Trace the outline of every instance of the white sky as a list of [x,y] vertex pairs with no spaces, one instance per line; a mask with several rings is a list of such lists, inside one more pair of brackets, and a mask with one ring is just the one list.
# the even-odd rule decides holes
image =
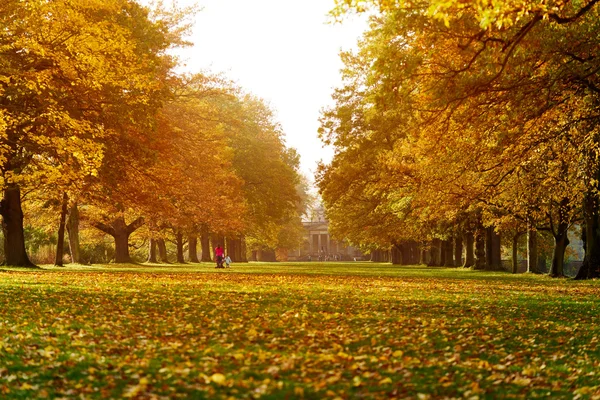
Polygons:
[[318,160],[329,162],[333,153],[331,149],[324,149],[317,136],[318,122],[321,108],[332,103],[331,96],[333,89],[341,82],[339,70],[343,67],[339,57],[339,51],[356,47],[357,40],[366,27],[366,20],[355,17],[340,24],[327,24],[327,13],[333,6],[333,0],[197,0],[178,0],[179,5],[198,3],[203,9],[197,16],[193,35],[190,39],[196,45],[183,53],[183,59],[189,72],[207,69],[213,72],[222,72],[230,79],[234,80],[245,90],[265,99],[276,113],[276,118],[281,124],[286,135],[288,146],[296,148],[300,154],[302,171],[312,181]]

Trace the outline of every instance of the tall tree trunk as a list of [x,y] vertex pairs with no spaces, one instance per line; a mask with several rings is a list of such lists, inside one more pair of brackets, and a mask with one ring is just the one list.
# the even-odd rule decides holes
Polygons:
[[441,264],[441,253],[442,255],[441,246],[441,241],[438,239],[433,239],[430,245],[430,260],[429,265],[432,266],[440,266]]
[[169,263],[168,257],[165,240],[161,238],[156,240],[160,262],[165,263]]
[[240,262],[248,263],[247,254],[247,249],[245,237],[242,236],[240,240],[241,245],[240,248]]
[[445,255],[444,266],[450,267],[454,266],[454,257],[453,251],[452,240],[448,240],[444,241],[444,249]]
[[191,234],[188,238],[188,246],[189,258],[190,262],[195,263],[199,263],[199,261],[197,253],[197,237],[192,235]]
[[3,217],[2,226],[4,237],[5,265],[11,266],[30,267],[36,267],[29,259],[26,252],[24,235],[23,216],[21,205],[20,189],[18,185],[14,184],[10,184],[4,189],[3,198],[0,202],[0,213]]
[[231,258],[232,262],[239,262],[238,258],[236,257],[237,255],[237,248],[238,246],[237,239],[233,238],[227,238],[225,239],[226,245],[226,254]]
[[181,264],[185,263],[184,255],[184,251],[183,247],[184,247],[183,235],[181,232],[177,232],[176,234],[176,238],[177,258],[177,263]]
[[474,269],[481,270],[485,269],[487,261],[486,258],[485,246],[486,242],[486,230],[482,227],[481,227],[475,231],[475,252]]
[[555,245],[553,251],[553,257],[549,275],[553,277],[564,277],[564,254],[569,243],[568,232],[569,225],[567,219],[567,209],[569,206],[569,200],[563,197],[558,208],[558,225],[555,230],[551,220],[552,227],[552,231],[555,241]]
[[485,230],[485,259],[486,269],[493,270],[493,227],[486,227]]
[[588,189],[584,199],[584,225],[582,231],[582,238],[584,242],[585,254],[583,262],[576,276],[576,280],[596,278],[600,276],[600,220],[599,199],[595,192],[599,189],[600,183],[600,168],[598,168],[596,174],[596,185]]
[[157,258],[157,244],[156,239],[150,237],[149,241],[148,254],[148,258],[147,263],[158,263]]
[[211,262],[212,260],[211,256],[210,247],[209,233],[205,230],[203,230],[201,236],[201,261],[204,262]]
[[412,263],[410,264],[417,265],[420,263],[421,254],[421,250],[420,245],[418,242],[414,241],[412,242],[413,256]]
[[460,235],[456,235],[454,239],[454,266],[459,267],[462,265],[463,242],[462,236]]
[[67,222],[67,229],[69,240],[69,246],[71,257],[71,262],[79,264],[81,261],[80,251],[79,228],[79,218],[78,205],[79,204],[75,203],[70,207]]
[[513,236],[512,241],[512,273],[514,274],[518,273],[518,268],[519,264],[518,259],[518,240],[521,234],[519,233],[518,233]]
[[537,235],[537,231],[533,228],[529,228],[527,232],[527,257],[528,255],[527,264],[527,272],[532,273],[539,273],[538,266],[538,258]]
[[68,207],[68,197],[66,192],[63,194],[62,205],[61,209],[59,226],[57,236],[57,247],[55,259],[55,266],[63,266],[64,247],[65,235],[65,228],[66,218]]
[[498,271],[502,270],[501,250],[501,235],[492,228],[492,244],[491,269]]
[[391,261],[393,265],[399,265],[403,264],[402,255],[402,245],[400,244],[394,244],[392,247]]
[[552,265],[550,270],[549,275],[553,277],[564,277],[564,257],[566,249],[569,243],[567,232],[568,227],[565,224],[563,231],[554,236],[555,240],[555,245],[553,251]]
[[446,260],[447,250],[446,252],[447,246],[447,241],[443,240],[440,240],[439,243],[439,266],[443,266],[446,265]]
[[472,232],[467,232],[465,235],[465,260],[463,266],[465,268],[469,268],[474,266],[475,265],[474,248],[474,236]]

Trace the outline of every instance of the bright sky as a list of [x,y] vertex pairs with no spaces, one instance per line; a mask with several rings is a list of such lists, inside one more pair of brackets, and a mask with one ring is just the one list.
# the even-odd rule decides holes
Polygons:
[[[197,16],[192,40],[196,45],[184,52],[184,59],[190,72],[206,69],[216,72],[222,72],[246,90],[266,100],[273,109],[286,134],[288,146],[296,148],[301,156],[302,172],[312,180],[318,160],[330,161],[333,151],[329,149],[324,149],[317,135],[321,107],[332,104],[331,96],[333,89],[341,82],[339,70],[343,67],[339,57],[339,51],[356,47],[357,40],[366,27],[366,21],[357,17],[340,24],[328,24],[327,12],[333,7],[333,0],[197,0],[203,9]],[[194,4],[194,0],[178,0],[179,5]]]

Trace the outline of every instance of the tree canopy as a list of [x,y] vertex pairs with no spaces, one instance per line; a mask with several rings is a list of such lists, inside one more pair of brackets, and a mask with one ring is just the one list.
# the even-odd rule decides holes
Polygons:
[[[563,243],[569,226],[580,219],[589,230],[585,257],[593,272],[597,270],[597,235],[592,231],[597,224],[598,128],[598,52],[599,12],[595,2],[500,2],[490,6],[487,2],[429,1],[339,1],[333,14],[339,16],[352,11],[373,13],[370,30],[365,34],[356,53],[344,53],[344,86],[335,91],[336,105],[324,113],[321,134],[326,143],[332,143],[338,150],[331,165],[321,167],[319,185],[330,215],[342,235],[354,237],[357,244],[377,244],[384,247],[409,237],[427,240],[452,237],[458,230],[482,232],[485,225],[501,230],[549,229],[558,243]],[[337,215],[348,207],[357,220],[348,227]],[[563,249],[554,255],[558,263],[552,274],[561,275]]]

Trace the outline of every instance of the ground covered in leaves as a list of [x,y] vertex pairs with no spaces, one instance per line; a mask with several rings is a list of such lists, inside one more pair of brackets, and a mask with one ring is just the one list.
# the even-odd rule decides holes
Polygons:
[[600,282],[578,282],[534,276],[361,263],[341,264],[280,264],[237,264],[230,270],[216,270],[208,265],[166,266],[117,266],[50,268],[32,271],[5,270],[0,273],[0,398],[260,398],[269,399],[324,398],[600,398]]

